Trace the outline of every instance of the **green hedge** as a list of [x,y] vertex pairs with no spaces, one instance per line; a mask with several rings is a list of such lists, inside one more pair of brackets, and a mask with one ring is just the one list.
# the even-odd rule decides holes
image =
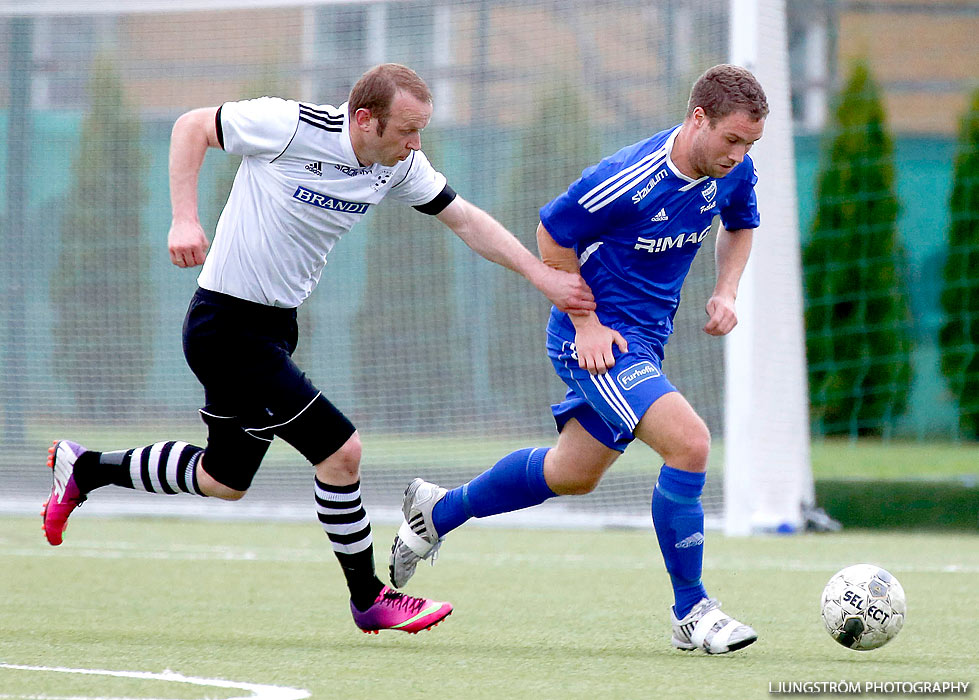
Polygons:
[[941,481],[817,480],[815,484],[817,503],[832,517],[842,523],[845,528],[898,529],[947,529],[979,532],[979,484],[971,480]]

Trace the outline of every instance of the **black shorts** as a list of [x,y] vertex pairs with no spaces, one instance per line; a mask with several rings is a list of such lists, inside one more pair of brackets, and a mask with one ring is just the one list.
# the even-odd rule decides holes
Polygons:
[[203,464],[206,472],[220,483],[237,490],[247,490],[274,436],[279,436],[299,451],[312,464],[316,465],[338,450],[353,434],[355,429],[351,422],[323,396],[291,358],[298,341],[297,310],[267,306],[199,288],[190,302],[183,328],[183,347],[186,360],[205,390],[205,404],[200,413],[208,428],[208,440]]

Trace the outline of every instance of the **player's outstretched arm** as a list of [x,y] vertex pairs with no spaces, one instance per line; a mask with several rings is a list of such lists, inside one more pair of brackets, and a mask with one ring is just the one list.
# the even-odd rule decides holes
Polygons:
[[593,311],[595,305],[591,290],[577,272],[563,271],[550,267],[537,258],[521,244],[517,238],[486,212],[461,197],[457,196],[437,217],[467,244],[474,251],[486,259],[515,271],[525,277],[559,309],[566,312]]
[[714,291],[707,303],[705,309],[709,318],[703,329],[706,333],[717,336],[727,335],[738,323],[735,304],[739,283],[750,254],[753,236],[753,229],[743,229],[727,231],[722,225],[718,231],[715,252],[717,267],[717,280]]
[[215,122],[217,107],[194,109],[182,115],[176,121],[172,130],[169,160],[169,172],[172,213],[172,222],[168,237],[168,247],[172,263],[180,267],[191,267],[203,264],[209,242],[199,221],[197,191],[199,173],[208,147],[221,148]]

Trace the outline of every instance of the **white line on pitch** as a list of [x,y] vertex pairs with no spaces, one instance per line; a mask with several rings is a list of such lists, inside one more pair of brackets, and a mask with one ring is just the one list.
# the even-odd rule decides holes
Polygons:
[[[79,669],[75,668],[35,666],[0,663],[0,669],[18,670],[85,675],[93,675],[181,683],[202,686],[243,690],[250,691],[250,695],[231,698],[226,700],[302,700],[311,696],[307,690],[277,686],[239,682],[220,679],[207,679],[187,676],[168,670],[158,673],[134,671],[116,671],[97,669]],[[61,697],[38,695],[26,696],[0,695],[0,698],[27,698],[31,700],[153,700],[144,698],[114,698],[83,696]]]
[[[239,548],[224,546],[181,544],[168,545],[165,549],[148,549],[144,543],[114,541],[100,544],[68,545],[55,548],[6,547],[0,541],[0,556],[93,558],[98,559],[132,559],[174,561],[222,561],[288,563],[330,562],[333,552],[327,546],[304,548],[257,547]],[[453,550],[451,557],[460,562],[492,566],[519,564],[554,567],[567,566],[578,568],[593,567],[635,570],[661,566],[658,558],[606,553],[599,557],[577,554],[500,552],[479,554]],[[793,560],[755,557],[743,559],[707,554],[704,567],[709,570],[752,571],[791,571],[816,573],[833,572],[839,568],[836,561]],[[978,564],[953,562],[931,565],[895,566],[893,572],[979,574]]]

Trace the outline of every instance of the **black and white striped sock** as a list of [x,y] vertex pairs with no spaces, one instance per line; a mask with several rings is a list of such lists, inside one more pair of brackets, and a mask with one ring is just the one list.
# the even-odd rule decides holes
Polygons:
[[196,475],[196,467],[204,449],[181,441],[168,441],[138,448],[108,452],[86,452],[76,461],[74,472],[76,483],[83,493],[111,484],[152,493],[173,494],[181,492],[204,496],[199,487]]
[[375,572],[370,521],[361,501],[360,482],[345,486],[336,486],[323,483],[318,479],[314,479],[316,508],[319,520],[330,541],[345,576],[353,604],[360,610],[365,610],[373,603],[383,586]]

